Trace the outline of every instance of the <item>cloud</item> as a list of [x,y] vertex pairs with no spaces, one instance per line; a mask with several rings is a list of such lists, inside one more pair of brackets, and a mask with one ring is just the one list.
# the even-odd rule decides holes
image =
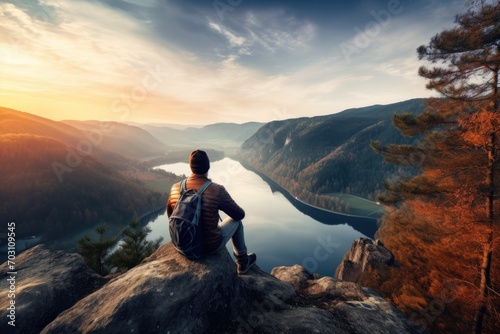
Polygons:
[[303,21],[299,20],[293,16],[288,16],[281,11],[273,11],[269,12],[257,13],[249,12],[244,21],[244,27],[247,32],[252,38],[254,44],[260,45],[268,51],[273,52],[279,49],[291,51],[301,48],[307,48],[309,43],[314,39],[316,30],[315,25],[307,21]]
[[[333,38],[325,40],[319,38],[330,34],[339,40],[345,36],[354,37],[354,31],[337,32],[337,28],[320,33],[319,29],[326,29],[326,24],[279,7],[267,8],[244,3],[225,16],[223,21],[216,21],[212,6],[198,8],[191,2],[157,1],[112,1],[102,2],[74,0],[62,1],[46,0],[30,7],[28,1],[0,4],[0,85],[2,97],[8,96],[9,107],[26,108],[27,112],[56,110],[63,119],[116,118],[113,108],[117,101],[130,107],[125,120],[136,121],[144,120],[177,123],[212,123],[224,121],[260,121],[331,113],[352,107],[394,102],[426,94],[423,82],[416,75],[415,41],[427,42],[432,29],[443,21],[422,25],[419,18],[411,21],[406,17],[396,17],[373,38],[371,44],[354,55],[351,63],[347,64],[338,45],[332,44]],[[155,85],[148,84],[147,77],[153,75],[157,80]]]
[[[140,31],[141,27],[129,20],[125,19],[115,12],[93,3],[83,2],[62,3],[56,8],[55,15],[47,22],[39,21],[11,4],[0,5],[0,9],[4,13],[0,28],[8,36],[16,35],[15,39],[1,45],[2,48],[16,49],[17,53],[11,54],[3,59],[8,63],[17,62],[20,54],[26,59],[16,68],[11,68],[21,75],[43,78],[48,75],[46,82],[41,84],[59,84],[50,80],[50,74],[57,73],[59,80],[63,80],[66,85],[86,83],[91,84],[114,84],[119,80],[123,80],[125,75],[124,70],[129,70],[134,61],[134,50],[128,46],[132,45],[136,48],[146,47],[145,42],[139,38],[140,33],[136,35],[123,34],[119,31]],[[3,67],[4,72],[10,69]],[[101,20],[96,24],[95,19]]]
[[282,52],[291,52],[304,49],[309,47],[309,43],[314,39],[316,33],[316,29],[315,25],[307,21],[303,21],[299,20],[293,16],[286,15],[282,10],[267,12],[259,12],[249,11],[240,15],[234,15],[222,22],[216,22],[209,18],[207,24],[212,30],[225,37],[229,44],[229,50],[226,55],[234,55],[232,49],[238,49],[238,54],[257,57]]
[[241,46],[245,44],[246,40],[244,37],[237,36],[228,30],[223,28],[218,24],[213,22],[209,22],[209,26],[214,30],[220,33],[227,38],[231,45],[234,46]]
[[154,8],[157,7],[158,3],[158,1],[156,0],[143,0],[139,1],[135,0],[122,0],[123,2],[136,6],[141,6],[150,8]]

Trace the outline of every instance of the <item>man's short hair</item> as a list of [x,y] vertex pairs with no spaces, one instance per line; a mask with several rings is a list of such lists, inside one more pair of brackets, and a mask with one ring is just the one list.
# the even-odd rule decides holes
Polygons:
[[210,168],[210,162],[208,156],[206,152],[198,149],[192,152],[191,152],[189,160],[190,167],[192,172],[196,174],[203,174],[207,173]]

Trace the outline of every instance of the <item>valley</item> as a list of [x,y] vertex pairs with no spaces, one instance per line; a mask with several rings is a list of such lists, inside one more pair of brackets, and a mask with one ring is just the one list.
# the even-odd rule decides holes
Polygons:
[[0,219],[18,221],[19,233],[25,236],[45,234],[52,239],[91,230],[98,224],[103,222],[110,226],[110,233],[118,232],[132,218],[162,207],[166,201],[171,185],[183,177],[153,167],[167,163],[186,162],[191,150],[200,147],[207,151],[213,162],[228,156],[238,160],[289,192],[292,199],[323,209],[355,216],[366,216],[375,219],[381,216],[384,208],[374,203],[375,196],[382,188],[384,179],[395,172],[394,167],[383,163],[381,158],[371,151],[370,142],[374,140],[405,142],[391,126],[391,115],[396,112],[419,112],[423,106],[423,100],[417,99],[386,106],[374,106],[349,110],[326,116],[275,121],[265,124],[254,122],[241,124],[223,123],[201,127],[129,124],[93,121],[54,121],[19,111],[4,108],[0,109],[1,158],[10,163],[1,165],[2,183],[9,194],[3,192]]

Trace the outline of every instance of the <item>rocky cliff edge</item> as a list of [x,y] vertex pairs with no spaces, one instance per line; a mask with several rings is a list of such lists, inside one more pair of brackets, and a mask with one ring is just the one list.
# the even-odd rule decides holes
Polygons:
[[[346,282],[330,277],[316,279],[300,265],[274,268],[270,275],[255,267],[246,275],[237,276],[235,265],[228,252],[224,251],[197,261],[191,261],[178,254],[169,242],[162,246],[141,264],[118,277],[107,281],[87,268],[79,255],[51,251],[42,246],[38,246],[18,256],[18,269],[16,285],[16,328],[7,324],[7,293],[0,294],[1,316],[0,333],[118,333],[341,333],[411,333],[415,332],[405,317],[394,307],[372,291],[351,282]],[[0,291],[8,291],[7,263],[0,266]]]

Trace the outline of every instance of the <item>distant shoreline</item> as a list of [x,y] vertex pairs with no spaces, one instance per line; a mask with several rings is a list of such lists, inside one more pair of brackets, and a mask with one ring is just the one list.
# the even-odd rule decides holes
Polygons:
[[[272,182],[276,187],[280,188],[280,192],[286,192],[292,199],[310,207],[315,209],[320,210],[337,215],[340,215],[348,217],[357,218],[363,218],[378,219],[369,216],[355,215],[336,211],[323,208],[306,202],[298,198],[293,196],[287,189],[280,185],[275,181],[265,174],[261,172],[256,170],[243,162],[238,160],[243,167],[253,172],[263,178],[268,183]],[[356,196],[358,198],[366,200],[366,199]]]
[[349,225],[366,236],[373,239],[375,234],[378,229],[378,218],[366,216],[360,216],[347,214],[329,210],[309,204],[295,197],[286,189],[267,176],[244,163],[236,158],[232,158],[239,162],[244,168],[254,173],[263,179],[263,180],[285,196],[289,202],[302,212],[325,224],[340,224],[344,223]]

